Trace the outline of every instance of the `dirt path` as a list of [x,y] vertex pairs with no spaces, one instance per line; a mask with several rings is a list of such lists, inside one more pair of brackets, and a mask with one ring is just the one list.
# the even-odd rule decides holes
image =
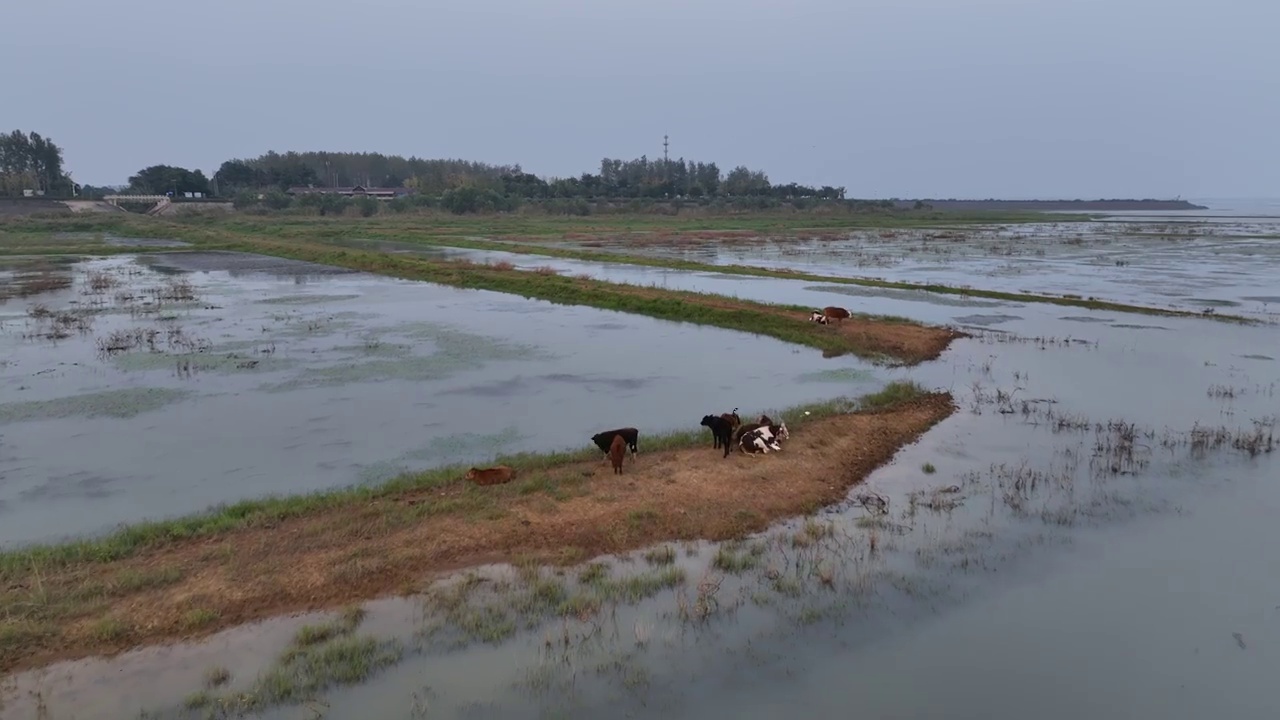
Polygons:
[[726,458],[710,444],[696,449],[644,452],[618,476],[598,459],[525,471],[510,485],[478,487],[462,482],[326,508],[311,514],[248,529],[166,544],[120,561],[77,563],[23,578],[0,592],[0,601],[10,614],[0,625],[0,672],[7,673],[65,659],[120,652],[135,646],[200,637],[239,624],[291,612],[326,609],[400,592],[414,592],[439,573],[496,561],[534,561],[569,564],[666,540],[727,539],[762,530],[777,519],[807,513],[844,499],[849,488],[956,409],[949,393],[922,395],[888,408],[813,420],[794,430],[782,453],[753,458],[736,452]]

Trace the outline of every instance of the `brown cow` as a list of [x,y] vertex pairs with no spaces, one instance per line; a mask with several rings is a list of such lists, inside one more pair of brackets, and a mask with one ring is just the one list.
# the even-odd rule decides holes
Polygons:
[[463,478],[480,486],[503,484],[510,482],[516,477],[518,471],[504,465],[481,469],[474,467],[470,468]]
[[627,441],[620,434],[615,436],[610,446],[609,457],[615,474],[622,474],[623,463],[628,446]]

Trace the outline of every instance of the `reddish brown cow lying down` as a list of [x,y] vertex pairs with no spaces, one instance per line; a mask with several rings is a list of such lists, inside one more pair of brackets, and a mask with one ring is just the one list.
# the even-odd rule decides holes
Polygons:
[[496,466],[482,469],[473,467],[465,474],[464,479],[481,486],[495,485],[508,483],[515,478],[517,473],[514,469],[507,466]]

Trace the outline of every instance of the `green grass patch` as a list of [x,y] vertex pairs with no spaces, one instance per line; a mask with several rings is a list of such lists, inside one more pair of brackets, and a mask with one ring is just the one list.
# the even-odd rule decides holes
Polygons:
[[91,628],[90,635],[96,641],[102,643],[111,643],[118,642],[126,637],[129,632],[128,626],[118,618],[104,617],[94,623]]
[[757,567],[760,561],[760,556],[745,552],[739,552],[736,548],[736,544],[726,542],[719,547],[713,559],[713,567],[727,573],[734,574],[740,574]]
[[888,408],[917,398],[927,393],[923,387],[913,381],[895,381],[888,384],[879,391],[865,395],[860,400],[860,408],[867,410],[878,410]]
[[215,622],[219,619],[220,615],[217,611],[204,608],[194,608],[183,615],[182,622],[184,629],[192,630],[207,626]]

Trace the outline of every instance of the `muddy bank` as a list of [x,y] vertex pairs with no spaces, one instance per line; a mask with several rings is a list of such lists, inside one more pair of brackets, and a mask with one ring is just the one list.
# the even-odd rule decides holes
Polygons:
[[329,608],[416,588],[431,574],[498,561],[573,563],[666,540],[728,539],[763,529],[776,519],[810,512],[843,499],[848,489],[955,410],[950,393],[925,394],[881,409],[840,414],[806,423],[798,420],[783,452],[759,458],[735,454],[727,458],[710,447],[644,452],[617,477],[598,457],[552,466],[529,465],[510,485],[479,487],[461,482],[319,507],[303,515],[281,520],[266,519],[246,529],[209,533],[163,544],[116,561],[79,560],[25,571],[10,565],[0,598],[6,607],[28,609],[3,621],[0,670],[6,672],[94,654],[120,652],[134,646],[204,636],[223,628],[284,613]]

